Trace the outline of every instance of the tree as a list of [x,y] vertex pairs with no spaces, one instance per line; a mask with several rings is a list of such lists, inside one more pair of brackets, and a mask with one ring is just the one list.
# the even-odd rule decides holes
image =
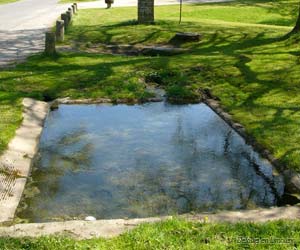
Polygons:
[[154,0],[138,0],[138,23],[143,24],[154,23]]

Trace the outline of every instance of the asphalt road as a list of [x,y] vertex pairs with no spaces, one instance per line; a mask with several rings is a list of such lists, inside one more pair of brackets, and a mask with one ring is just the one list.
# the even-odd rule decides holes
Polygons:
[[23,0],[15,3],[0,5],[0,66],[4,66],[12,62],[22,60],[31,54],[41,51],[44,45],[44,33],[54,22],[61,12],[65,11],[66,6],[57,4],[57,0]]

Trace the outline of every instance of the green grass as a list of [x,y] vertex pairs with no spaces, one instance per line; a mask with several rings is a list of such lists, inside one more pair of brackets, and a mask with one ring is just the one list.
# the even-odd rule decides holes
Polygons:
[[0,5],[3,4],[12,3],[13,2],[20,1],[18,0],[0,0]]
[[[11,69],[3,69],[0,73],[0,152],[4,150],[21,120],[21,97],[31,97],[43,100],[52,100],[58,97],[89,98],[108,97],[114,99],[143,99],[149,95],[145,89],[147,83],[154,82],[167,90],[168,94],[175,98],[192,98],[202,89],[208,89],[219,98],[224,109],[233,115],[234,119],[244,125],[248,133],[269,150],[288,168],[299,170],[300,162],[300,37],[297,35],[285,40],[281,38],[293,27],[297,13],[297,1],[259,1],[236,1],[229,3],[184,6],[183,23],[178,25],[178,6],[156,7],[156,25],[135,25],[136,8],[125,8],[81,10],[67,33],[66,44],[74,44],[82,52],[62,53],[53,58],[37,55]],[[34,239],[22,239],[0,238],[0,249],[167,249],[292,249],[299,244],[300,222],[283,221],[260,224],[241,223],[235,224],[210,224],[191,223],[175,220],[162,223],[142,225],[135,230],[110,240],[98,239],[82,241],[75,241],[69,238],[45,237]],[[155,44],[166,44],[178,31],[189,31],[202,33],[202,42],[182,45],[183,48],[191,49],[190,53],[169,57],[143,57],[114,56],[86,52],[90,47],[99,43],[144,45]],[[280,244],[272,245],[260,244],[240,245],[236,240],[240,235],[252,238],[293,238],[293,244]]]
[[96,43],[115,44],[131,44],[135,45],[166,44],[176,32],[181,31],[200,32],[203,36],[202,42],[197,44],[182,45],[193,51],[189,54],[168,58],[164,57],[147,59],[148,67],[137,67],[147,72],[159,74],[166,78],[164,85],[178,85],[194,90],[209,88],[213,94],[219,97],[225,110],[231,113],[236,121],[240,122],[245,126],[248,133],[255,137],[260,144],[267,148],[287,167],[299,170],[300,162],[300,148],[298,144],[300,133],[299,64],[299,37],[294,37],[288,40],[281,39],[292,27],[297,16],[298,1],[235,1],[230,3],[195,5],[185,5],[183,15],[184,24],[178,25],[178,6],[165,6],[156,8],[156,25],[137,25],[127,17],[135,17],[135,8],[114,9],[110,11],[102,10],[94,10],[82,11],[69,31],[67,37],[67,43],[75,43],[82,49]]
[[[176,219],[172,219],[167,221],[153,224],[144,224],[133,230],[115,238],[109,239],[100,239],[82,240],[78,241],[67,237],[42,237],[34,239],[26,238],[19,239],[7,238],[0,238],[0,249],[11,250],[36,250],[64,250],[75,249],[79,250],[98,249],[104,250],[127,249],[143,249],[147,250],[156,249],[180,250],[187,249],[191,250],[210,249],[214,249],[218,250],[225,249],[281,249],[297,249],[300,242],[300,221],[279,221],[260,224],[248,223],[239,223],[235,224],[221,223],[216,224],[210,223],[194,223]],[[282,244],[274,243],[277,239],[277,241],[283,240]],[[256,241],[257,243],[248,243],[245,241],[252,242]],[[265,243],[269,240],[269,244]]]
[[[183,24],[178,25],[178,6],[164,6],[156,8],[156,25],[135,25],[136,8],[126,8],[81,10],[68,32],[66,43],[76,43],[79,48],[83,50],[98,43],[114,44],[118,43],[139,45],[144,44],[166,44],[177,31],[190,31],[202,33],[202,42],[182,45],[192,51],[189,53],[171,57],[137,57],[115,56],[85,53],[64,53],[55,58],[49,58],[37,55],[33,57],[26,63],[18,65],[15,69],[0,71],[0,91],[6,94],[1,100],[10,102],[10,96],[29,96],[40,99],[49,100],[59,97],[70,96],[74,98],[87,97],[110,97],[114,99],[143,99],[149,95],[144,89],[148,75],[157,75],[159,79],[157,83],[178,97],[178,89],[181,89],[185,99],[187,94],[196,95],[198,90],[207,88],[220,99],[224,109],[232,114],[234,119],[244,125],[248,133],[255,137],[258,142],[268,149],[288,168],[299,170],[300,162],[300,111],[300,89],[299,36],[285,40],[280,38],[291,29],[297,14],[297,1],[236,1],[231,3],[196,5],[184,5]],[[3,149],[18,123],[11,121],[11,125],[0,131]],[[11,106],[13,114],[17,107]]]
[[6,148],[10,140],[14,135],[15,131],[18,127],[22,119],[22,111],[21,98],[13,93],[8,93],[0,91],[0,112],[1,116],[0,123],[0,154]]

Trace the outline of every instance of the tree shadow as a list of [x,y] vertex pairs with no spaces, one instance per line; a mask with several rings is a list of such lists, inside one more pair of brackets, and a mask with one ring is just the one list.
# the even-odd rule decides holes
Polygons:
[[44,40],[46,29],[31,29],[33,30],[28,30],[6,31],[0,30],[0,68],[6,66],[10,63],[23,60],[30,55],[42,51],[44,48]]
[[[142,68],[159,60],[157,58],[139,57],[133,57],[105,55],[82,53],[65,53],[55,58],[51,58],[41,55],[32,56],[27,63],[17,65],[13,72],[3,70],[0,74],[0,90],[6,94],[0,97],[5,101],[11,100],[11,102],[21,97],[30,97],[46,101],[51,101],[59,97],[63,97],[71,93],[82,97],[91,96],[98,97],[94,92],[104,91],[100,97],[111,97],[119,92],[124,91],[129,94],[138,95],[145,91],[143,85],[134,73],[134,69]],[[168,63],[168,57],[164,59],[166,67]],[[121,72],[123,68],[128,68],[125,73]]]

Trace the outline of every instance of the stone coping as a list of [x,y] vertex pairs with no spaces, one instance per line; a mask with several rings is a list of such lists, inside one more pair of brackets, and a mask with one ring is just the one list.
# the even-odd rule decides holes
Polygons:
[[[35,237],[51,235],[61,235],[71,237],[77,239],[88,239],[96,237],[111,238],[119,235],[134,228],[140,224],[145,223],[153,223],[173,218],[171,216],[164,216],[160,217],[143,218],[131,219],[117,219],[105,220],[87,221],[79,220],[60,222],[34,223],[18,224],[7,227],[0,227],[0,237]],[[263,222],[284,219],[293,220],[300,219],[300,206],[287,206],[285,207],[277,207],[266,209],[247,210],[239,211],[225,211],[214,214],[210,213],[188,214],[176,216],[179,218],[185,219],[190,221],[210,223],[225,222],[229,222],[233,223],[240,222]]]
[[[23,115],[23,121],[15,136],[8,146],[8,148],[0,158],[0,222],[12,221],[16,210],[20,201],[34,158],[38,150],[39,139],[43,129],[44,122],[50,109],[51,105],[55,106],[59,104],[68,104],[109,103],[110,99],[89,100],[91,99],[74,100],[67,98],[63,99],[59,99],[50,104],[28,98],[24,98],[23,103],[24,108]],[[136,219],[120,219],[89,221],[73,221],[57,222],[37,223],[19,224],[6,227],[0,227],[0,236],[22,237],[27,236],[31,237],[38,236],[56,234],[66,234],[72,237],[81,238],[85,239],[95,237],[113,237],[133,228],[142,223],[150,223],[172,218],[172,216],[159,217]],[[300,206],[296,206],[276,207],[263,209],[236,211],[224,211],[217,213],[207,213],[180,215],[179,217],[194,221],[224,222],[222,221],[233,222],[247,221],[256,222],[263,222],[271,220],[286,219],[300,219]],[[244,137],[246,136],[243,127],[239,124],[232,122],[231,117],[220,108],[218,101],[211,99],[207,99],[203,101],[223,118],[228,123]]]
[[245,140],[248,145],[251,145],[254,150],[259,153],[260,156],[268,160],[271,164],[273,168],[273,174],[276,175],[280,174],[283,176],[285,185],[285,192],[295,196],[295,197],[299,197],[300,191],[300,173],[297,172],[291,169],[287,169],[279,160],[274,157],[272,153],[263,146],[258,143],[252,136],[248,134],[243,126],[239,123],[235,122],[232,118],[232,116],[223,110],[220,104],[220,102],[212,97],[208,97],[207,95],[203,93],[203,102],[205,103],[217,114],[233,129]]
[[0,222],[13,220],[14,216],[22,195],[35,156],[38,150],[40,136],[42,132],[44,122],[49,110],[49,104],[28,98],[23,98],[23,120],[21,125],[17,130],[14,137],[9,144],[8,148],[0,158]]
[[149,102],[160,102],[164,101],[164,97],[157,94],[155,97],[147,98],[142,101],[141,101],[137,99],[121,99],[113,100],[109,98],[91,98],[77,99],[73,99],[68,97],[64,98],[58,98],[51,102],[50,107],[52,109],[57,109],[59,105],[63,104],[67,105],[78,104],[88,105],[93,104],[111,104],[109,105],[115,104],[113,105],[122,104],[132,105],[137,104],[141,104]]

